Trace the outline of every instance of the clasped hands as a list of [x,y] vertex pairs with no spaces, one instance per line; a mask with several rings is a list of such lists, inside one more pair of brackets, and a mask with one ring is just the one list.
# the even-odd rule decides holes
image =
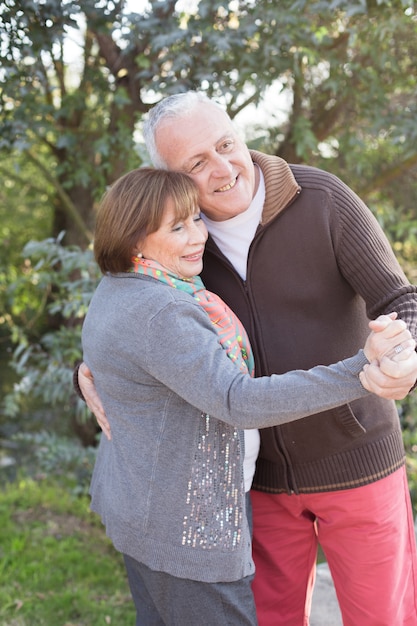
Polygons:
[[369,323],[369,327],[372,331],[368,338],[364,347],[365,354],[369,362],[360,374],[360,380],[365,389],[384,398],[398,400],[403,399],[409,392],[417,380],[417,355],[415,351],[416,343],[409,332],[405,323],[401,320],[396,319],[397,315],[393,313],[389,315],[382,315]]

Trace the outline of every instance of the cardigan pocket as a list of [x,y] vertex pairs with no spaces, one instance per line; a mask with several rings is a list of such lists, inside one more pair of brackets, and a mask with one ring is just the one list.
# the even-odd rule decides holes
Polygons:
[[349,434],[354,438],[358,437],[366,433],[366,429],[362,425],[357,419],[350,405],[346,404],[336,408],[335,411],[342,424]]
[[301,463],[320,460],[324,456],[335,454],[349,447],[366,435],[367,431],[358,420],[349,404],[341,406],[322,412],[270,429],[260,430],[262,443],[261,454],[263,459],[276,463],[278,456],[290,458],[290,462]]

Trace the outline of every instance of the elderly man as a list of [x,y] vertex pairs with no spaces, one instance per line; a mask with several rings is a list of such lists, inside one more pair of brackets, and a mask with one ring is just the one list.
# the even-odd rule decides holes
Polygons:
[[[332,363],[355,352],[364,343],[370,318],[395,311],[417,337],[417,288],[407,281],[380,227],[362,201],[340,180],[324,171],[302,165],[289,165],[280,158],[248,150],[225,112],[202,94],[189,92],[164,99],[151,110],[144,129],[146,145],[155,166],[188,173],[199,187],[199,201],[210,236],[204,258],[203,279],[207,288],[222,297],[244,323],[253,345],[257,376]],[[403,377],[389,378],[375,368],[369,374],[381,397],[371,396],[305,420],[260,431],[261,444],[252,485],[253,521],[253,546],[256,574],[253,588],[260,626],[299,626],[308,625],[318,541],[323,548],[333,576],[345,626],[417,626],[417,559],[400,424],[393,399],[402,398],[415,383],[417,372],[415,364],[403,369]],[[246,437],[247,483],[252,483],[251,467],[258,453],[258,432],[249,430]],[[107,428],[90,383],[80,375],[80,384],[89,405]]]

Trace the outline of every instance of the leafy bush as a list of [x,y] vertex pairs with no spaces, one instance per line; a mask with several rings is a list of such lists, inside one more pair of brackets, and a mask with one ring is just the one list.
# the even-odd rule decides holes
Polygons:
[[99,269],[94,260],[91,248],[84,250],[76,246],[61,246],[63,232],[56,239],[50,238],[40,242],[31,241],[23,248],[25,272],[8,287],[9,302],[13,303],[10,309],[10,332],[15,348],[11,363],[19,378],[12,391],[6,395],[3,406],[5,416],[13,417],[30,407],[33,401],[59,409],[60,419],[75,419],[81,423],[87,420],[88,412],[84,403],[75,397],[72,385],[73,365],[81,359],[81,325],[100,275]]
[[18,446],[19,465],[20,469],[24,468],[24,473],[37,481],[51,477],[64,488],[75,495],[87,495],[96,456],[96,447],[84,447],[75,439],[43,431],[38,433],[20,433],[14,436],[13,440]]

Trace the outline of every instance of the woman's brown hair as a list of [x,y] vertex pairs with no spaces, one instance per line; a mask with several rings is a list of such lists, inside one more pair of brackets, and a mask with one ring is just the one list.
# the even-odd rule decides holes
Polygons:
[[144,167],[132,171],[118,179],[107,191],[102,198],[97,215],[94,243],[95,258],[102,272],[123,272],[128,270],[131,265],[131,259],[138,242],[160,227],[168,198],[172,201],[178,222],[185,219],[198,209],[198,189],[190,177],[182,173]]

